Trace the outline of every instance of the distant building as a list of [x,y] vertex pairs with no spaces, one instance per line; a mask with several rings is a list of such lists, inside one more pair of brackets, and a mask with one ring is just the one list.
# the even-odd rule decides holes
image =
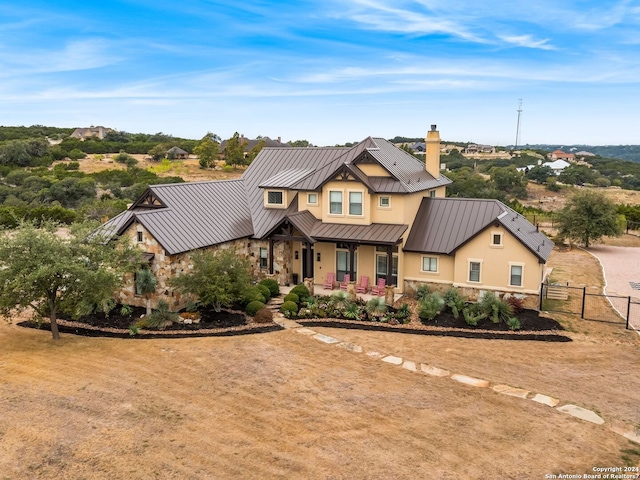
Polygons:
[[490,145],[474,144],[469,144],[465,150],[465,153],[469,154],[484,153],[495,153],[495,147]]
[[587,151],[579,151],[581,152],[576,152],[575,155],[577,157],[583,157],[588,156],[592,157],[596,155],[592,153]]
[[186,151],[176,146],[175,146],[168,150],[166,154],[167,158],[172,159],[187,159],[189,155]]
[[551,162],[547,162],[542,165],[548,167],[553,171],[555,175],[559,175],[564,169],[570,165],[571,164],[566,161],[561,159]]
[[564,160],[570,162],[575,162],[576,155],[572,153],[566,153],[559,149],[547,154],[547,158],[552,161],[559,160]]
[[94,138],[103,139],[107,133],[113,131],[113,129],[101,126],[96,127],[92,126],[87,128],[76,128],[70,136],[73,138],[77,138],[83,140],[90,138]]

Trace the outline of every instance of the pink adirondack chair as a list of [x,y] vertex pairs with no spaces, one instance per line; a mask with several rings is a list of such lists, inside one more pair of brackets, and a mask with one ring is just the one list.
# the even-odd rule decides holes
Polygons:
[[360,278],[360,282],[356,287],[356,293],[367,293],[367,292],[369,288],[369,277],[367,276],[361,276]]
[[385,291],[386,280],[383,278],[379,278],[377,284],[378,285],[373,286],[371,290],[371,294],[374,295],[380,296],[384,295]]
[[335,273],[329,273],[328,272],[326,281],[323,285],[323,288],[329,290],[333,290],[335,287]]
[[347,290],[347,286],[350,281],[350,274],[346,274],[345,273],[343,282],[340,283],[340,289],[345,291]]

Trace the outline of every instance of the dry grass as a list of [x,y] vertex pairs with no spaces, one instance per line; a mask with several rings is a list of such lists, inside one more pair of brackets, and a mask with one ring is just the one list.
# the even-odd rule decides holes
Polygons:
[[[575,190],[574,188],[564,188],[557,192],[549,191],[544,185],[540,185],[533,182],[529,182],[527,188],[528,198],[520,201],[523,205],[540,208],[545,211],[556,211],[561,209],[565,205],[566,201]],[[619,204],[640,205],[640,191],[629,190],[625,190],[615,187],[609,187],[607,188],[593,188],[598,192],[603,194],[615,203]]]

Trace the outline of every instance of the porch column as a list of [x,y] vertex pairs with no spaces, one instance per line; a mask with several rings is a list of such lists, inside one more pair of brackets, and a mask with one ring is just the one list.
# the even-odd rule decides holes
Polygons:
[[354,277],[355,269],[355,252],[357,248],[357,245],[353,244],[348,244],[349,256],[350,259],[349,270],[351,281],[356,281],[358,280]]
[[393,257],[393,249],[391,245],[387,246],[387,268],[386,285],[391,285],[392,281],[392,277]]
[[306,266],[303,266],[303,279],[305,273],[310,279],[311,277],[312,267],[314,259],[313,260],[312,244],[309,242],[305,242],[306,253],[304,261]]
[[275,243],[273,239],[269,239],[269,274],[273,275],[274,273],[274,243]]

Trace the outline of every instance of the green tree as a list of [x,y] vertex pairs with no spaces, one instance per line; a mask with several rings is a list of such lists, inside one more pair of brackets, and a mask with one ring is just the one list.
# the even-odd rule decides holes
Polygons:
[[219,312],[222,306],[230,306],[235,302],[240,301],[244,292],[250,285],[249,262],[237,256],[234,252],[228,250],[220,252],[200,251],[192,255],[193,267],[189,272],[172,279],[171,284],[181,292],[197,296],[201,305],[205,306],[209,305]]
[[249,152],[247,155],[246,162],[247,164],[251,164],[251,163],[257,156],[264,147],[265,145],[265,140],[261,139]]
[[154,162],[158,162],[166,157],[168,149],[164,144],[159,144],[151,148],[148,152],[148,154]]
[[586,183],[593,183],[595,179],[599,176],[598,173],[585,165],[572,164],[567,167],[559,174],[558,179],[561,182],[568,185],[583,185]]
[[558,214],[559,236],[565,238],[579,242],[587,248],[593,243],[598,241],[604,236],[618,236],[622,234],[622,229],[619,222],[616,205],[600,193],[592,190],[584,190],[576,193],[568,200],[565,206]]
[[13,234],[0,236],[0,315],[9,318],[12,313],[22,311],[30,307],[42,318],[50,318],[53,339],[59,339],[57,320],[58,312],[65,311],[76,317],[98,309],[106,311],[112,306],[114,293],[122,281],[124,269],[132,255],[129,249],[117,248],[97,235],[90,237],[87,226],[75,226],[69,235],[58,235],[52,223],[43,228],[37,228],[33,225],[24,223]]
[[220,144],[217,140],[219,137],[215,134],[208,132],[202,139],[199,144],[195,147],[193,151],[199,158],[199,164],[201,168],[209,168],[214,166],[218,156]]
[[234,167],[245,164],[244,148],[241,142],[240,136],[238,132],[235,132],[231,138],[227,140],[224,148],[223,153],[225,157],[225,164]]
[[539,184],[544,184],[548,178],[554,175],[553,171],[550,167],[541,165],[537,165],[525,174],[526,178],[534,181]]
[[145,296],[146,300],[146,315],[148,316],[152,314],[151,303],[151,295],[156,292],[157,284],[157,280],[152,271],[148,268],[142,268],[136,272],[135,279],[135,285],[136,293],[139,293]]
[[515,166],[512,165],[507,167],[495,167],[490,170],[490,177],[496,189],[500,191],[509,193],[518,198],[525,198],[527,194],[526,191],[526,186],[527,182],[523,173],[518,171]]

